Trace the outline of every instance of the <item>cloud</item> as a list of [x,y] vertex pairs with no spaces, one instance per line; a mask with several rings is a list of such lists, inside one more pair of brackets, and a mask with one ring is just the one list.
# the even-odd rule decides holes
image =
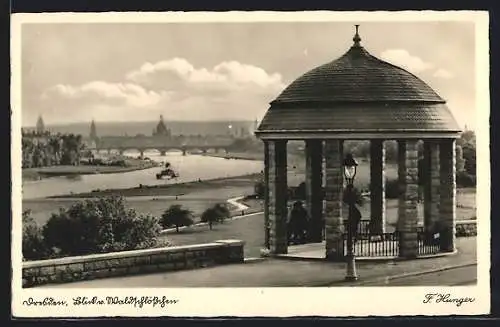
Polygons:
[[433,75],[434,77],[446,79],[450,79],[454,77],[454,75],[450,72],[444,69],[440,68],[441,69],[436,70]]
[[47,89],[42,95],[42,100],[52,100],[57,99],[61,101],[75,102],[79,102],[84,105],[100,104],[101,105],[105,104],[121,106],[134,106],[140,108],[155,105],[166,95],[166,92],[159,92],[149,91],[138,85],[129,83],[112,83],[101,81],[93,81],[79,86],[66,85],[60,84]]
[[234,61],[224,61],[211,68],[196,68],[188,61],[181,57],[154,63],[145,63],[136,69],[124,74],[123,81],[116,83],[101,81],[94,81],[79,85],[56,85],[44,91],[42,98],[45,105],[56,109],[63,116],[65,111],[72,107],[72,115],[77,115],[77,109],[96,118],[105,116],[114,119],[127,115],[127,119],[139,119],[144,120],[155,119],[159,113],[175,115],[179,119],[206,119],[243,118],[254,117],[254,114],[266,109],[268,104],[285,86],[279,73],[271,74],[259,67]]
[[434,64],[426,62],[420,58],[416,56],[411,55],[407,50],[401,49],[389,49],[384,51],[380,55],[382,59],[395,65],[404,68],[412,73],[416,73],[424,71],[433,68]]
[[204,68],[196,68],[186,60],[181,58],[174,58],[170,60],[153,63],[145,63],[137,70],[132,71],[126,74],[126,79],[131,82],[136,83],[150,89],[166,89],[175,93],[187,93],[191,96],[200,94],[207,96],[221,94],[227,94],[237,92],[252,92],[266,89],[269,93],[284,88],[281,75],[276,73],[270,75],[262,68],[233,61],[226,61],[222,62],[210,69]]

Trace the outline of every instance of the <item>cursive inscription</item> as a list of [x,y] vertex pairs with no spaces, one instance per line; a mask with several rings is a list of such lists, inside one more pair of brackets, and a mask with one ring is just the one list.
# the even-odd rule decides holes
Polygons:
[[471,297],[453,297],[451,294],[447,293],[429,293],[425,295],[425,300],[424,298],[423,303],[438,303],[453,304],[459,307],[463,304],[466,303],[471,303],[475,301],[475,298]]
[[163,297],[153,296],[144,296],[140,297],[136,296],[131,296],[119,297],[115,296],[97,297],[98,296],[91,297],[87,297],[77,297],[73,298],[73,306],[82,306],[95,305],[99,306],[110,305],[127,305],[141,308],[144,306],[148,306],[165,308],[169,305],[178,303],[178,300],[169,299],[164,296]]
[[51,297],[46,297],[42,299],[35,299],[31,297],[21,303],[26,306],[68,306],[68,305],[67,301],[57,300]]

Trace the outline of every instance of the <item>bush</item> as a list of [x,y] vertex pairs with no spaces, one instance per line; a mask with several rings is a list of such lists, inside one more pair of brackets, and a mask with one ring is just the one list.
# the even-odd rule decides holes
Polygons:
[[265,185],[263,181],[259,181],[255,183],[254,188],[254,192],[256,196],[256,197],[261,199],[264,198],[265,194]]
[[399,194],[400,192],[399,187],[399,183],[397,179],[394,179],[390,180],[386,180],[385,191],[386,198],[391,199],[395,199],[399,198]]
[[157,218],[150,216],[140,215],[134,210],[126,208],[125,203],[122,197],[111,196],[94,200],[88,200],[76,203],[66,210],[62,209],[57,213],[53,214],[43,229],[43,234],[46,246],[50,248],[55,248],[63,255],[81,255],[147,248],[155,245],[161,228]]
[[458,187],[475,187],[476,185],[476,176],[469,173],[465,171],[461,171],[456,173],[456,182]]
[[31,211],[28,210],[23,212],[22,217],[22,247],[23,259],[32,260],[36,260],[43,259],[50,255],[50,251],[45,245],[42,233],[42,230],[31,216]]
[[476,222],[472,222],[470,223],[465,223],[457,224],[456,227],[456,237],[460,237],[477,236],[477,226]]
[[184,226],[191,226],[194,222],[192,218],[192,211],[185,209],[180,205],[175,204],[170,206],[163,214],[160,220],[160,224],[165,228],[168,228],[174,226],[176,227],[176,231],[179,232],[179,227]]

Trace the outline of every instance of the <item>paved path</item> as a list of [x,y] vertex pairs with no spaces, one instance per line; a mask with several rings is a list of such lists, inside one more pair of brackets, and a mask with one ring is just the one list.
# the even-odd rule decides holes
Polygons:
[[433,286],[449,285],[453,286],[464,285],[472,285],[477,283],[477,264],[472,264],[453,268],[416,275],[393,278],[386,278],[383,280],[374,281],[361,284],[364,286]]
[[[169,287],[276,287],[313,286],[355,286],[360,283],[347,283],[343,281],[345,274],[345,264],[320,261],[299,261],[283,259],[269,259],[262,261],[256,261],[248,263],[207,268],[194,270],[112,278],[66,284],[44,286],[41,288],[82,288]],[[457,255],[428,259],[420,259],[409,261],[385,262],[381,263],[367,262],[358,262],[358,272],[361,282],[385,277],[453,266],[476,263],[476,237],[458,239],[458,247],[459,251]],[[449,285],[448,281],[439,279],[445,285]],[[418,283],[418,279],[409,282],[413,284]]]

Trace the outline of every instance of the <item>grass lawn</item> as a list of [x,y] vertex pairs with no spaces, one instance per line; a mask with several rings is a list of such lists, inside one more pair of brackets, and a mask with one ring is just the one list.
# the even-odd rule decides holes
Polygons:
[[194,227],[185,230],[178,233],[167,234],[165,237],[174,245],[186,245],[204,243],[208,243],[219,240],[228,239],[237,239],[246,241],[244,252],[245,257],[260,257],[260,250],[264,244],[264,217],[262,213],[252,216],[232,221],[228,221],[223,224],[214,225],[213,230],[210,231],[208,226]]

